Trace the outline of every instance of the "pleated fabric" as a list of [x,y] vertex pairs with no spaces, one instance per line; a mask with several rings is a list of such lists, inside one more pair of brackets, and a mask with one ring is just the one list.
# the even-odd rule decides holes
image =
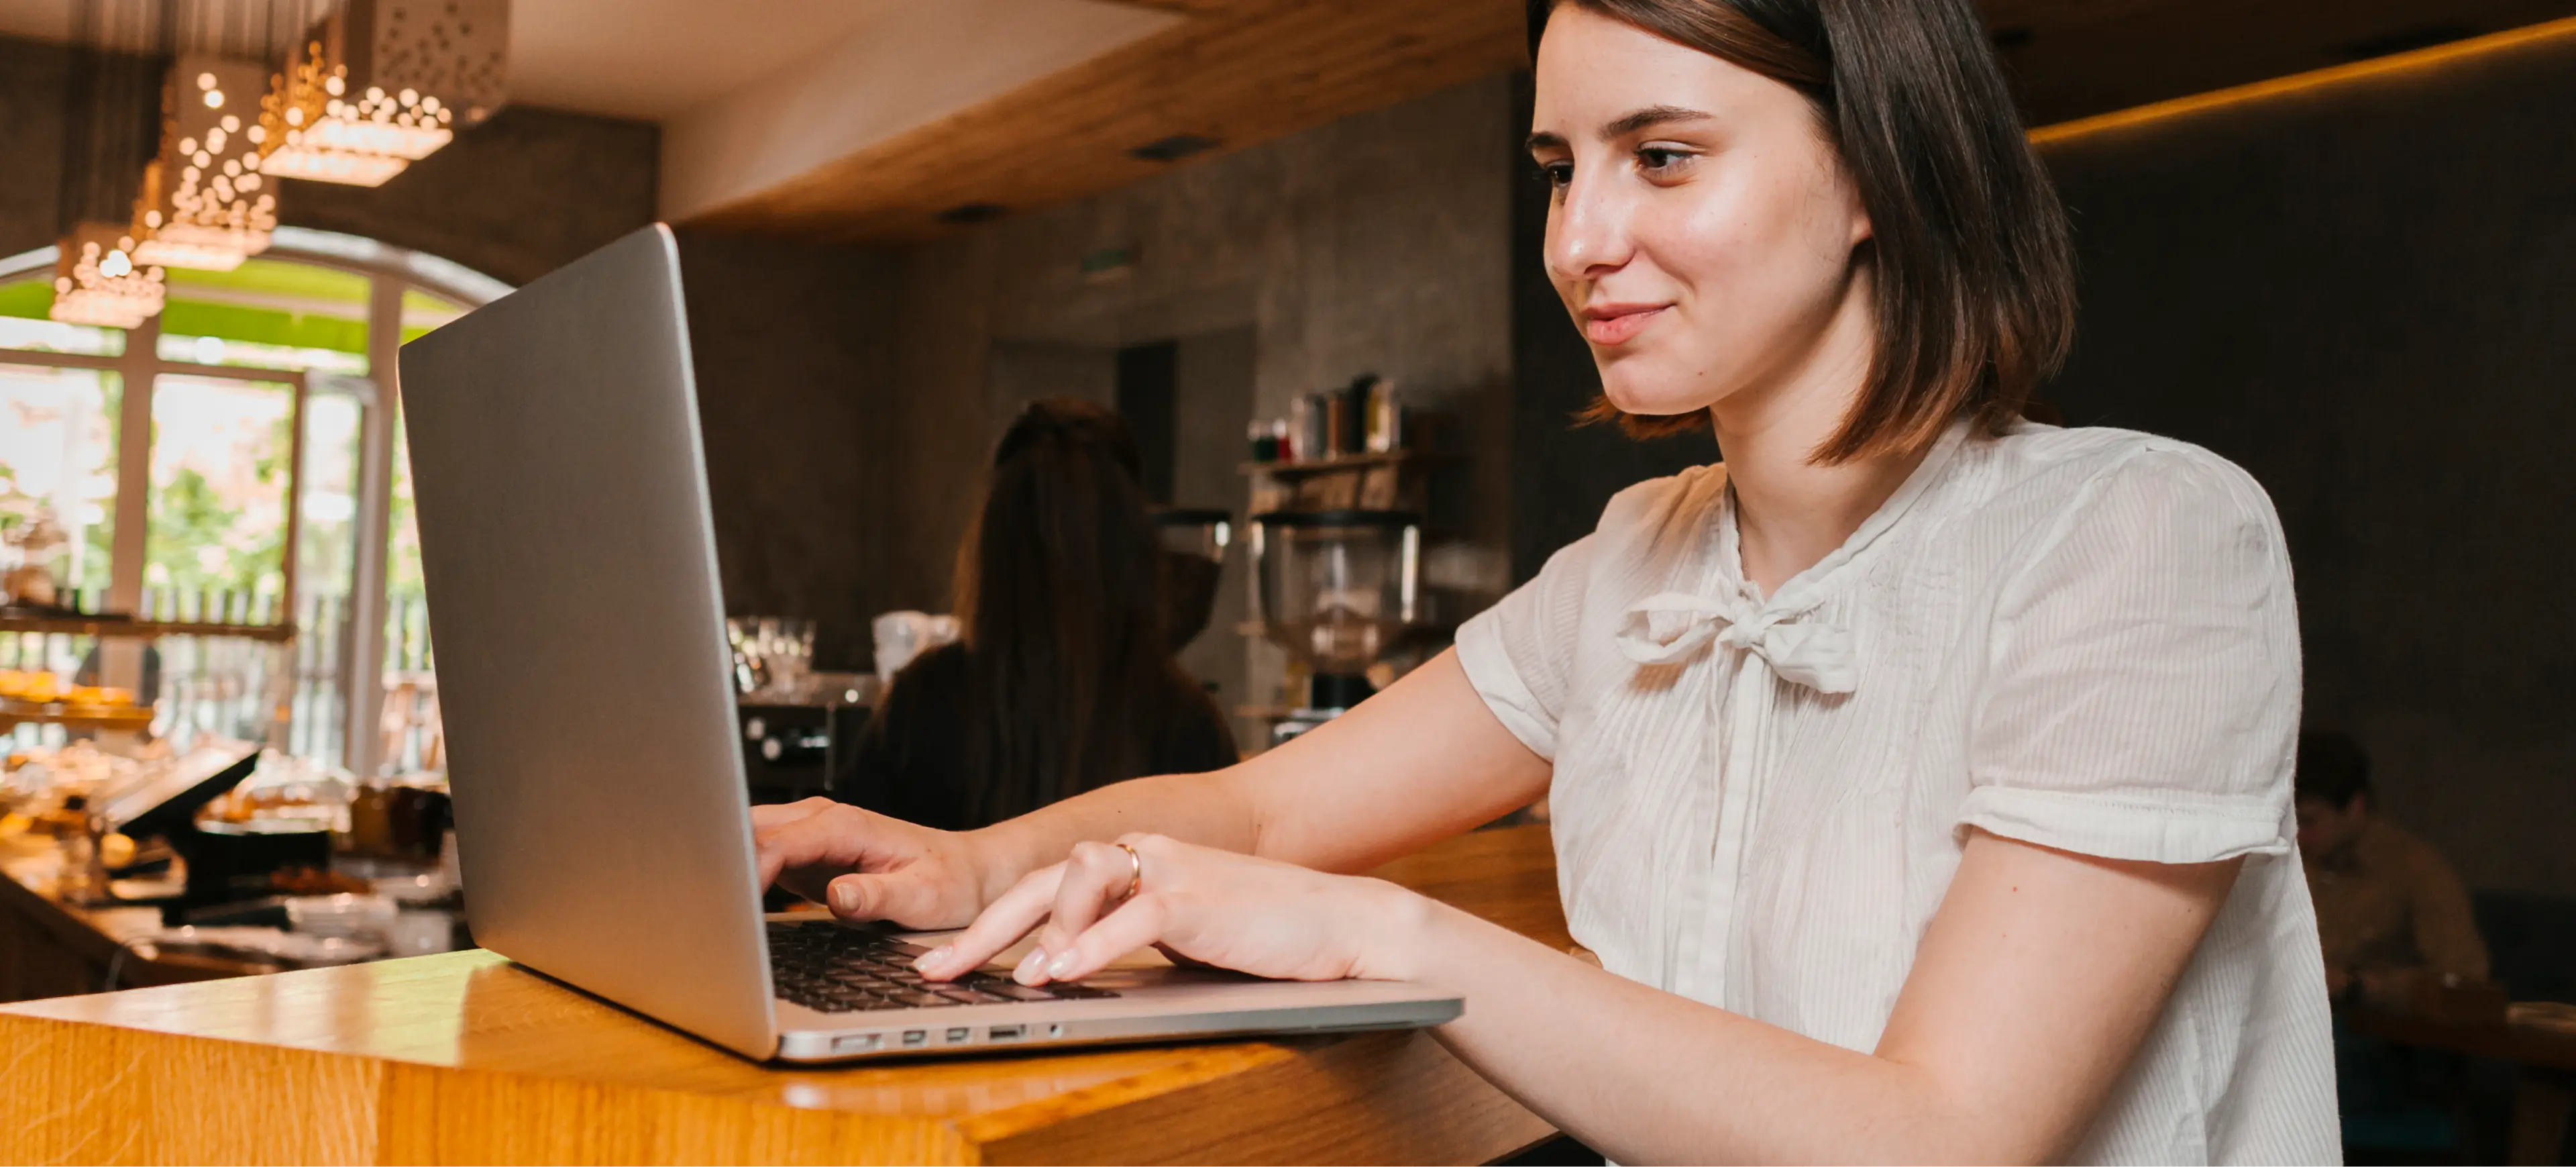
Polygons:
[[1999,438],[1976,436],[1954,425],[1900,490],[1837,552],[1766,597],[1743,578],[1723,465],[1634,486],[1611,500],[1596,532],[1556,553],[1538,577],[1460,628],[1456,651],[1471,681],[1509,731],[1556,766],[1550,797],[1562,895],[1573,935],[1617,974],[1857,1051],[1875,1047],[1972,827],[2072,852],[2175,864],[2246,857],[2241,875],[2137,1058],[2076,1155],[2084,1163],[2308,1163],[2341,1159],[2327,1003],[2313,911],[2295,853],[2291,785],[2302,670],[2290,566],[2271,501],[2245,472],[2200,447],[2130,431],[2022,426]]

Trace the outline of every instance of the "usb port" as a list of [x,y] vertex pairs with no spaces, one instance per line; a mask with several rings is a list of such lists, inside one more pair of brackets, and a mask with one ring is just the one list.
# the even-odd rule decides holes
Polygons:
[[915,1030],[905,1032],[902,1037],[902,1045],[906,1047],[919,1047],[926,1044],[928,1035],[926,1031]]
[[969,1041],[971,1037],[971,1027],[954,1027],[946,1030],[945,1037],[945,1042],[951,1044]]
[[1025,1027],[1021,1025],[993,1026],[988,1031],[988,1040],[995,1041],[1006,1041],[1019,1040],[1025,1036]]
[[859,1034],[836,1037],[832,1043],[832,1050],[835,1054],[871,1051],[879,1047],[881,1039],[879,1034]]

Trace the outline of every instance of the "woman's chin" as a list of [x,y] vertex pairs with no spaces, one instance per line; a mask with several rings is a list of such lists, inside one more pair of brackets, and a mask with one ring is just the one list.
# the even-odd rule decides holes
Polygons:
[[1624,413],[1642,416],[1676,416],[1700,412],[1713,403],[1697,395],[1685,396],[1626,383],[1627,379],[1604,376],[1604,395],[1610,403]]

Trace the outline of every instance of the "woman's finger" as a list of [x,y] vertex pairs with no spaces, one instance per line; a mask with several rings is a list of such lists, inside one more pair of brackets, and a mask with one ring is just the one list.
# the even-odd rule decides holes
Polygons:
[[1134,853],[1120,845],[1086,842],[1076,844],[1065,866],[1066,872],[1056,894],[1050,918],[1040,935],[1039,948],[1049,956],[1072,945],[1074,939],[1117,904],[1137,884],[1140,864]]
[[949,979],[976,968],[1029,933],[1045,917],[1054,900],[1065,865],[1059,864],[1030,873],[984,909],[970,926],[946,944],[916,959],[915,968],[928,978]]
[[1034,982],[1076,980],[1097,972],[1119,957],[1160,941],[1170,923],[1171,898],[1148,891],[1129,899],[1069,942],[1063,951],[1052,954]]
[[887,921],[905,927],[933,927],[952,922],[939,920],[939,890],[916,869],[900,869],[883,873],[850,873],[833,878],[825,888],[825,902],[836,917],[856,921]]
[[751,819],[755,836],[812,816],[820,811],[839,804],[828,797],[816,796],[793,803],[756,805],[751,808]]
[[[781,823],[755,834],[756,852],[761,883],[765,887],[775,883],[783,872],[824,863],[833,858],[842,847],[833,830],[831,818],[809,815]],[[801,888],[796,890],[811,897],[812,892]]]

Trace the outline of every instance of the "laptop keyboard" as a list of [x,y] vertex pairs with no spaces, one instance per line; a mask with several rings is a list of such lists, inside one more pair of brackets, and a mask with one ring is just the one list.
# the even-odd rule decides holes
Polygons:
[[770,923],[767,930],[776,996],[820,1012],[835,1013],[1009,1003],[1114,998],[1117,992],[1074,984],[1021,985],[1005,976],[977,970],[947,982],[928,981],[912,968],[913,959],[928,950],[884,935],[827,924]]

